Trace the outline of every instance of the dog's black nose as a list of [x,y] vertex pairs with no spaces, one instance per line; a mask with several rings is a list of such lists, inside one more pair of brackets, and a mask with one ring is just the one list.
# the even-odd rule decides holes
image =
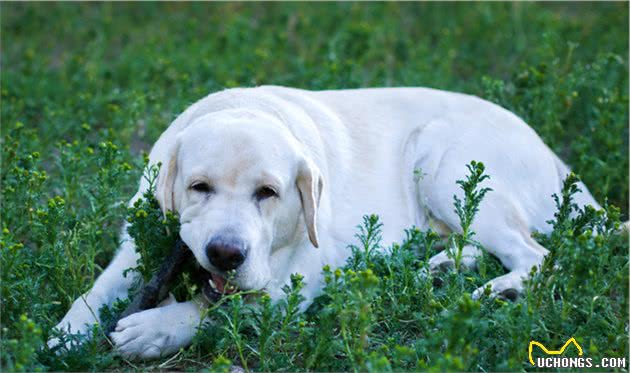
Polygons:
[[214,239],[210,241],[206,247],[206,253],[212,265],[223,271],[227,271],[235,269],[245,261],[247,252],[244,244],[238,240]]

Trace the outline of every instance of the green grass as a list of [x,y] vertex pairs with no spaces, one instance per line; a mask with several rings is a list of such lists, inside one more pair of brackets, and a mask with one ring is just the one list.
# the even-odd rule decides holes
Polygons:
[[[125,204],[134,192],[143,167],[142,155],[176,115],[202,96],[227,87],[277,84],[313,89],[379,86],[427,86],[479,95],[513,111],[525,119],[586,183],[598,201],[620,207],[622,221],[628,218],[628,5],[624,3],[468,3],[307,4],[301,3],[83,4],[1,3],[1,53],[2,229],[0,248],[2,315],[2,365],[5,370],[223,369],[232,362],[256,370],[528,370],[527,345],[532,338],[555,348],[574,335],[588,357],[628,356],[628,239],[610,231],[617,219],[611,207],[607,216],[586,210],[577,221],[566,218],[567,198],[562,198],[553,235],[539,238],[552,252],[547,265],[532,280],[524,297],[517,302],[471,301],[469,292],[502,271],[495,259],[486,256],[478,273],[458,271],[440,275],[441,287],[422,274],[434,242],[431,234],[410,230],[407,238],[386,257],[366,248],[377,244],[377,218],[366,218],[352,259],[342,271],[329,270],[326,294],[305,314],[295,314],[301,284],[297,276],[285,304],[271,305],[263,297],[256,307],[236,297],[211,313],[223,326],[201,331],[192,347],[169,360],[134,365],[116,356],[101,339],[58,358],[42,345],[76,296],[87,290],[115,252],[120,226],[127,213]],[[594,238],[585,233],[596,225],[605,233]]]

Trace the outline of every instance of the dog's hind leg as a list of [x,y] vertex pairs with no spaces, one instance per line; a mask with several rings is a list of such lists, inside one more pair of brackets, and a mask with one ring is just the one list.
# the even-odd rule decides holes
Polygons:
[[523,222],[506,221],[503,225],[500,231],[493,231],[480,222],[477,234],[479,240],[490,253],[497,257],[510,272],[502,276],[495,278],[473,292],[473,298],[478,299],[484,292],[486,287],[490,287],[490,294],[503,296],[510,299],[515,299],[523,290],[523,280],[527,278],[533,267],[539,268],[543,261],[548,251],[533,239],[529,230],[524,228]]
[[[523,290],[522,281],[527,278],[532,268],[540,266],[548,251],[531,237],[531,233],[515,207],[505,198],[493,191],[488,194],[483,202],[471,227],[475,234],[474,238],[490,253],[499,259],[510,272],[492,280],[482,287],[473,292],[473,298],[479,298],[483,293],[485,288],[490,286],[492,295],[500,295],[513,299]],[[447,224],[455,227],[459,222],[455,214],[450,214],[446,216]]]
[[[473,297],[477,298],[482,295],[485,287],[490,286],[493,295],[502,295],[509,298],[513,298],[522,291],[522,281],[526,278],[533,267],[540,266],[548,251],[530,237],[531,232],[521,211],[511,195],[505,193],[504,184],[495,182],[489,185],[494,189],[486,194],[472,223],[471,230],[476,234],[472,237],[477,241],[491,254],[498,258],[501,262],[510,272],[490,281],[483,287],[473,292]],[[439,173],[433,178],[427,177],[421,186],[422,190],[425,194],[425,206],[434,218],[446,225],[453,231],[461,232],[460,221],[453,207],[453,196],[458,195],[462,199],[462,192],[454,181],[452,174]],[[431,266],[448,265],[446,253],[441,253],[431,259]],[[465,249],[467,255],[471,254],[469,249]]]

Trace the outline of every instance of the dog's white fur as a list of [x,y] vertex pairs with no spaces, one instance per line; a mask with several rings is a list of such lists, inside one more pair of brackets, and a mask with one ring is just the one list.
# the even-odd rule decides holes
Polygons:
[[[151,163],[163,163],[158,182],[157,196],[163,208],[178,211],[182,225],[180,235],[206,270],[218,272],[208,260],[204,249],[211,238],[228,235],[244,241],[248,248],[247,259],[236,271],[236,284],[243,289],[266,289],[274,300],[279,298],[292,273],[302,273],[307,284],[303,292],[308,305],[322,287],[321,271],[322,265],[341,266],[345,261],[358,224],[364,214],[375,213],[382,218],[384,245],[401,240],[404,229],[414,225],[424,230],[430,226],[444,234],[460,228],[453,206],[453,195],[462,196],[456,181],[466,176],[466,164],[473,160],[483,161],[491,178],[483,184],[493,189],[484,199],[472,226],[477,240],[503,263],[510,273],[488,282],[495,294],[510,290],[522,290],[522,281],[534,266],[540,265],[547,251],[529,236],[533,230],[548,233],[555,209],[551,194],[558,193],[569,170],[527,124],[509,111],[477,97],[425,88],[398,88],[321,91],[310,91],[272,86],[253,88],[227,90],[207,96],[184,111],[163,134],[150,152]],[[204,303],[192,301],[171,304],[129,316],[119,322],[111,337],[117,349],[126,357],[151,358],[171,353],[189,344],[202,317]],[[121,273],[134,265],[138,257],[124,228],[120,251],[89,292],[77,299],[57,328],[84,334],[101,306],[125,297],[132,280]],[[259,186],[271,186],[280,196],[258,200],[252,196]],[[584,185],[580,185],[582,192],[575,197],[578,204],[599,207]],[[466,247],[464,265],[473,266],[479,251],[472,246]],[[429,261],[432,268],[450,263],[444,251]],[[210,194],[189,188],[196,182],[206,182],[215,189]],[[131,204],[148,188],[144,179]],[[483,288],[472,294],[478,298]]]

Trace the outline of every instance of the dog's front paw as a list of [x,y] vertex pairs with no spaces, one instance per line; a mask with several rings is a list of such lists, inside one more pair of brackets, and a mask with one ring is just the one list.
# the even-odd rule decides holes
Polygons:
[[174,353],[181,348],[189,345],[196,331],[199,321],[199,316],[190,310],[186,303],[179,303],[148,310],[131,315],[119,321],[114,331],[110,335],[116,349],[125,357],[131,359],[153,359]]

